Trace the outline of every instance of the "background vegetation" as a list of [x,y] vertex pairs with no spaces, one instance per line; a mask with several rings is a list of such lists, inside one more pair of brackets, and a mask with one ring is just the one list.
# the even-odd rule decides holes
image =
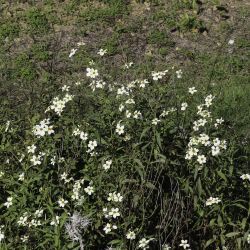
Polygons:
[[[173,78],[174,71],[161,83],[163,87],[158,89],[158,85],[152,85],[148,93],[138,99],[138,109],[142,109],[146,112],[149,108],[146,100],[150,97],[153,104],[153,114],[147,114],[148,120],[159,114],[160,107],[174,107],[180,105],[181,101],[186,101],[188,88],[194,86],[199,92],[198,103],[211,92],[217,97],[212,110],[216,118],[223,117],[226,123],[221,135],[230,143],[230,149],[222,162],[213,163],[219,172],[209,184],[207,189],[219,183],[217,194],[229,191],[226,200],[235,199],[237,210],[215,212],[217,219],[204,217],[198,201],[205,202],[205,189],[200,183],[194,173],[184,168],[181,173],[174,171],[174,165],[184,164],[185,160],[178,156],[178,162],[173,161],[173,154],[185,156],[185,148],[188,142],[192,117],[181,125],[187,129],[184,137],[178,138],[180,130],[175,131],[180,125],[180,116],[173,118],[173,123],[165,124],[161,129],[159,135],[153,130],[142,140],[146,128],[151,128],[149,124],[142,124],[134,139],[143,142],[138,147],[125,149],[117,142],[121,147],[112,157],[117,159],[117,164],[126,161],[121,157],[130,155],[128,162],[137,168],[130,172],[122,172],[121,177],[114,186],[124,187],[124,177],[137,182],[128,187],[136,189],[133,198],[125,197],[125,204],[129,207],[135,208],[141,196],[146,195],[148,188],[154,189],[160,182],[147,178],[166,171],[165,166],[159,158],[159,154],[168,159],[168,171],[172,170],[174,174],[164,172],[167,197],[180,184],[174,193],[180,195],[178,206],[180,214],[184,206],[183,223],[187,226],[177,234],[177,225],[168,239],[173,249],[178,249],[180,240],[189,239],[192,249],[203,249],[206,245],[212,249],[227,247],[231,249],[247,249],[245,233],[249,230],[249,191],[249,182],[244,188],[238,174],[249,173],[249,159],[250,114],[249,54],[249,5],[247,0],[233,0],[229,1],[217,0],[175,0],[127,1],[123,0],[21,1],[0,1],[0,73],[1,171],[6,174],[0,180],[2,193],[1,204],[6,202],[10,190],[24,199],[9,213],[5,206],[1,205],[1,224],[5,225],[6,242],[1,247],[5,249],[33,249],[79,249],[78,243],[66,246],[64,233],[60,233],[60,229],[43,232],[36,230],[30,232],[30,240],[26,245],[20,242],[20,238],[30,230],[22,230],[15,234],[16,229],[13,225],[17,215],[24,211],[26,206],[38,193],[38,186],[46,186],[49,181],[55,185],[43,196],[38,198],[36,205],[46,204],[48,197],[56,197],[61,186],[53,178],[58,172],[51,172],[45,167],[41,173],[33,172],[28,174],[30,179],[36,177],[33,182],[28,182],[20,188],[16,180],[23,169],[18,162],[28,145],[34,143],[31,133],[32,127],[44,118],[44,112],[54,97],[60,95],[62,85],[74,86],[75,82],[82,81],[81,94],[68,110],[63,120],[53,120],[60,128],[55,138],[39,146],[42,151],[46,145],[55,145],[49,149],[58,154],[55,148],[61,146],[63,135],[65,145],[72,145],[69,135],[74,127],[83,120],[96,126],[93,130],[85,124],[83,129],[91,129],[90,133],[100,141],[108,139],[107,145],[112,144],[112,136],[99,131],[108,131],[113,120],[117,120],[119,116],[112,108],[116,98],[109,100],[105,94],[88,90],[85,72],[91,60],[96,61],[96,66],[106,81],[120,83],[140,79],[150,78],[152,70],[160,71],[174,67],[183,71],[181,80]],[[111,245],[125,249],[136,249],[137,245],[130,245],[125,241],[115,237],[102,240],[99,233],[101,223],[96,216],[94,220],[96,224],[86,235],[88,249],[103,249],[113,240]],[[163,212],[162,207],[152,211],[155,207],[151,196],[151,202],[146,206],[139,204],[138,213],[142,210],[153,216],[148,225],[136,220],[136,212],[133,218],[128,215],[126,221],[133,221],[138,228],[146,228],[145,235],[159,234],[157,213]],[[80,149],[73,156],[71,147],[68,152],[62,151],[59,156],[68,156],[68,165],[72,165],[71,173],[78,180],[77,169],[84,164],[79,157]],[[145,162],[152,164],[157,160],[159,164],[156,172],[149,172],[145,168]],[[74,57],[69,57],[70,50],[80,41],[86,42],[86,46],[80,46]],[[82,210],[88,215],[97,213],[94,208],[86,207]],[[101,60],[97,52],[100,48],[107,49],[107,53]],[[130,62],[134,63],[129,72],[121,70],[125,64]],[[5,135],[6,121],[10,121],[12,133]],[[143,153],[157,150],[149,159]],[[161,244],[152,244],[150,249],[161,249]],[[98,208],[102,195],[92,203]],[[115,179],[119,172],[114,171],[111,176]],[[207,184],[208,176],[202,176],[202,180]],[[54,214],[57,208],[53,212],[51,200],[49,211]],[[73,88],[72,94],[77,95],[78,90]],[[160,238],[166,240],[165,230]],[[62,222],[68,219],[65,211]],[[128,229],[130,224],[125,223],[123,229]],[[235,191],[234,186],[239,186],[241,190]],[[38,178],[45,178],[43,185]],[[166,133],[168,137],[158,139]],[[153,142],[148,149],[146,143]],[[170,141],[170,147],[166,145],[165,141]],[[150,183],[146,188],[144,180]],[[190,178],[193,181],[181,182]],[[230,166],[234,166],[233,170],[228,170]],[[110,181],[104,180],[105,185]],[[131,126],[131,130],[138,128]],[[5,162],[10,159],[11,164]],[[208,225],[212,227],[206,231]],[[229,243],[225,243],[228,237]],[[181,216],[177,213],[176,218]]]

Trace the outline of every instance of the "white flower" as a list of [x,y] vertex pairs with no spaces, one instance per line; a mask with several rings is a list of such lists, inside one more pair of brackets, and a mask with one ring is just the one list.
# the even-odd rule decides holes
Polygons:
[[133,118],[138,119],[142,117],[142,116],[141,112],[136,110],[135,112],[134,110],[133,117]]
[[60,157],[58,160],[59,163],[61,163],[65,162],[65,158],[64,157]]
[[39,138],[43,136],[47,133],[49,135],[53,133],[54,133],[53,126],[49,126],[50,122],[49,119],[45,119],[41,121],[40,124],[37,125],[33,127],[33,133]]
[[55,226],[59,225],[60,221],[60,217],[58,216],[57,216],[51,221],[50,225],[54,226],[53,225]]
[[182,75],[183,73],[181,69],[176,71],[177,78],[180,78],[178,79],[182,78]]
[[129,91],[123,86],[117,89],[117,93],[118,97],[120,95],[129,95]]
[[162,244],[162,250],[170,250],[171,248],[168,244],[164,244],[163,246]]
[[135,104],[135,103],[134,99],[131,98],[129,99],[124,103],[129,104]]
[[220,146],[221,142],[219,138],[215,138],[213,141],[213,145],[216,146]]
[[107,223],[103,230],[104,230],[105,234],[107,234],[113,230],[111,229],[117,229],[117,226],[115,225],[113,225],[109,223]]
[[65,162],[65,158],[63,157],[59,157],[58,162],[58,163],[62,163]]
[[107,49],[100,49],[97,53],[98,55],[103,56],[107,53]]
[[88,145],[89,151],[93,151],[95,148],[96,146],[97,148],[97,141],[95,140],[91,141],[89,141]]
[[121,125],[120,122],[119,122],[116,127],[116,128],[115,132],[119,135],[125,134],[123,133],[125,132],[124,129],[125,128],[124,125]]
[[62,113],[64,108],[66,107],[66,103],[72,100],[74,96],[67,93],[66,93],[64,97],[62,99],[58,99],[60,98],[58,97],[53,98],[52,103],[47,109],[45,112],[49,111],[50,110],[54,110],[54,111],[57,115],[61,116],[61,112]]
[[205,106],[209,107],[210,106],[212,105],[212,102],[215,97],[214,96],[210,94],[211,95],[208,95],[205,99]]
[[82,41],[78,42],[77,43],[78,48],[80,46],[86,45],[86,43]]
[[1,242],[5,237],[4,233],[2,232],[3,226],[0,226],[0,244]]
[[193,127],[194,131],[198,131],[200,127],[204,126],[207,122],[207,120],[205,119],[200,119],[196,121],[195,120],[193,124],[195,125]]
[[157,72],[153,71],[151,74],[153,78],[154,81],[156,81],[163,78],[163,76],[165,76],[168,71],[169,70],[164,70],[166,71],[161,71]]
[[65,85],[62,87],[62,91],[68,92],[70,87],[70,86]]
[[28,154],[29,153],[30,153],[34,154],[36,149],[36,147],[33,143],[33,145],[27,147]]
[[212,152],[212,156],[216,156],[220,154],[220,147],[216,146],[212,146],[211,148]]
[[105,86],[106,84],[107,83],[101,80],[94,80],[90,83],[89,87],[90,86],[93,91],[95,91],[95,89],[103,89]]
[[23,215],[24,216],[21,216],[17,222],[18,225],[20,226],[20,225],[24,226],[28,225],[27,219],[28,221],[28,215],[26,211]]
[[6,123],[5,132],[9,131],[8,130],[10,125],[10,122],[9,119]]
[[228,42],[229,45],[233,45],[235,41],[232,39],[231,38]]
[[73,49],[75,48],[71,49],[69,56],[70,59],[73,55],[75,55],[75,54],[77,50],[78,49]]
[[130,118],[132,114],[131,113],[129,110],[126,110],[126,115],[125,113],[126,117],[126,118]]
[[82,82],[78,81],[74,84],[77,86],[81,85],[81,83]]
[[112,162],[112,160],[107,160],[103,165],[103,167],[105,170],[110,169]]
[[24,235],[20,238],[23,243],[27,242],[29,238],[29,236],[28,235]]
[[62,208],[68,203],[68,201],[63,199],[64,198],[60,198],[58,201],[59,207],[63,207]]
[[247,237],[247,243],[250,244],[250,232]]
[[56,162],[56,156],[53,156],[50,161],[51,165],[53,165],[54,166]]
[[5,205],[8,209],[12,204],[13,206],[13,198],[12,197],[8,197],[7,200],[8,201],[4,203],[4,207]]
[[198,91],[194,88],[196,87],[190,87],[188,90],[188,92],[192,95]]
[[30,228],[31,227],[33,226],[36,227],[42,224],[41,223],[39,220],[33,219],[28,223]]
[[73,192],[72,197],[71,195],[72,200],[76,200],[80,201],[78,200],[83,199],[85,198],[82,196],[80,198],[80,194],[81,184],[85,183],[84,182],[84,179],[79,179],[81,180],[78,180],[74,183],[73,188]]
[[68,180],[67,176],[68,178],[68,175],[65,171],[62,175],[61,173],[60,179],[63,180],[64,180],[65,184],[66,183],[70,182],[73,178],[69,178]]
[[119,109],[120,113],[121,112],[124,110],[125,106],[122,104],[120,104]]
[[120,216],[119,208],[111,208],[111,212],[110,210],[109,215],[110,216],[114,218],[116,218]]
[[209,136],[208,135],[203,133],[204,134],[200,134],[199,141],[202,145],[207,146],[209,146],[211,144],[209,140]]
[[22,174],[19,174],[19,176],[18,180],[23,181],[24,179],[24,173],[20,173]]
[[108,208],[106,207],[102,209],[104,210],[103,211],[105,218],[109,218],[108,212]]
[[130,63],[125,63],[124,67],[125,69],[129,69],[133,64],[133,62],[128,62]]
[[140,240],[139,243],[139,248],[146,249],[148,248],[148,245],[151,240],[152,239],[148,239],[148,240],[145,238],[144,238]]
[[216,123],[214,124],[215,128],[216,128],[224,122],[224,119],[222,118],[218,119],[216,119]]
[[181,106],[181,111],[185,111],[188,106],[188,104],[186,103],[182,103]]
[[136,238],[136,234],[132,231],[130,231],[126,234],[126,238],[130,240],[134,240]]
[[244,174],[239,177],[243,180],[247,180],[250,181],[250,174]]
[[86,141],[88,138],[88,133],[82,132],[80,132],[80,138],[81,140]]
[[163,110],[163,111],[160,115],[160,117],[164,117],[163,118],[167,116],[170,112],[170,111]]
[[220,146],[220,148],[225,149],[227,148],[227,144],[226,140],[222,140]]
[[42,217],[43,211],[42,209],[38,209],[37,211],[36,209],[34,216],[38,218]]
[[197,155],[199,151],[197,148],[190,147],[187,151],[186,154],[185,159],[190,160],[191,160],[193,156],[197,156]]
[[77,136],[81,134],[81,132],[79,128],[77,128],[73,130],[72,134],[75,136]]
[[197,160],[198,163],[201,164],[201,165],[206,163],[206,157],[203,155],[198,155]]
[[92,195],[93,192],[94,194],[94,190],[93,186],[87,186],[89,187],[84,188],[84,190],[88,195]]
[[154,118],[151,123],[153,124],[151,125],[157,125],[161,120],[157,118]]
[[141,88],[145,88],[146,87],[146,83],[147,84],[150,82],[146,79],[143,80],[138,83],[140,83],[139,87]]
[[207,199],[206,204],[206,206],[210,206],[214,204],[217,204],[222,201],[218,198],[209,197],[211,198]]
[[25,156],[26,155],[22,154],[19,160],[20,164],[22,162],[25,157]]
[[48,120],[44,120],[40,122],[41,123],[33,127],[33,133],[39,137],[40,137],[44,136],[47,130],[47,129],[49,122]]
[[4,172],[2,171],[0,171],[0,178],[4,176]]
[[123,197],[120,193],[112,192],[114,193],[109,193],[109,195],[107,199],[108,201],[121,202],[122,202],[123,198]]
[[179,246],[183,247],[185,249],[190,247],[190,245],[189,245],[187,240],[181,240],[181,244]]
[[91,68],[87,68],[86,71],[87,71],[86,76],[91,78],[95,78],[99,75],[98,70]]
[[30,160],[33,166],[40,165],[41,163],[41,155],[36,155],[38,156],[34,155],[33,155]]

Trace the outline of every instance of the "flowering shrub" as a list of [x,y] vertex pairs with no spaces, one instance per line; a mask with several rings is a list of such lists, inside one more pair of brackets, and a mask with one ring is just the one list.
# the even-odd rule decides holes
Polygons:
[[[231,138],[224,120],[212,114],[216,101],[216,94],[206,94],[192,86],[184,93],[179,92],[175,85],[182,80],[183,71],[172,68],[152,72],[147,78],[130,79],[129,71],[133,63],[126,64],[117,74],[124,75],[124,80],[118,82],[102,72],[101,61],[95,63],[91,60],[91,65],[87,65],[82,79],[74,84],[64,86],[58,96],[54,97],[42,117],[36,116],[30,123],[30,129],[23,133],[9,121],[1,129],[2,136],[1,151],[4,161],[1,167],[1,212],[0,243],[3,249],[177,249],[227,249],[247,249],[250,241],[249,214],[249,202],[250,180],[243,151],[235,138]],[[97,54],[103,58],[108,51],[100,49]],[[74,48],[70,53],[70,59],[78,51]]]

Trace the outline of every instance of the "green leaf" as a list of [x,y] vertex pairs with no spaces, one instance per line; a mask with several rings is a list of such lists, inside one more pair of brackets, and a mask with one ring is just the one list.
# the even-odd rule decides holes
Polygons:
[[217,170],[217,174],[224,180],[227,182],[227,179],[224,173],[223,173],[219,170]]
[[150,182],[146,182],[145,185],[147,187],[151,189],[157,190],[157,189],[154,184]]
[[147,128],[144,128],[142,132],[140,138],[140,142],[141,140],[146,134],[150,129],[150,127],[145,127]]
[[219,214],[218,217],[217,221],[219,226],[222,227],[223,227],[223,221],[221,216]]
[[138,159],[134,159],[135,163],[138,163],[135,165],[134,166],[136,170],[140,176],[142,181],[144,180],[144,172],[143,174],[144,167],[140,160]]
[[119,239],[115,239],[117,240],[113,240],[108,243],[112,245],[115,244],[113,245],[120,244],[123,242]]
[[162,147],[160,134],[156,131],[156,138],[157,144],[162,151]]
[[205,249],[206,248],[209,246],[214,242],[215,242],[215,239],[211,239],[207,241],[205,245]]
[[247,219],[248,218],[243,218],[242,223],[241,221],[241,226],[244,231],[246,225]]
[[231,232],[225,235],[227,238],[233,237],[241,233],[239,232]]

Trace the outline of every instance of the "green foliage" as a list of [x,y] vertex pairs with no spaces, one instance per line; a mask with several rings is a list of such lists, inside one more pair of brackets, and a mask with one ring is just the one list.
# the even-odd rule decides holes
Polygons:
[[50,26],[47,18],[45,14],[39,9],[32,9],[27,12],[27,20],[28,28],[29,32],[33,35],[42,35],[46,33],[50,30]]
[[193,30],[204,31],[206,29],[203,21],[198,19],[197,15],[193,15],[186,13],[182,15],[181,15],[177,24],[178,29],[181,31],[195,31]]
[[[109,85],[102,86],[88,78],[84,78],[85,84],[68,86],[67,93],[60,91],[43,116],[36,115],[30,120],[24,134],[19,124],[5,123],[1,126],[1,153],[4,157],[4,163],[1,169],[1,180],[4,190],[1,200],[3,211],[0,219],[4,222],[5,244],[11,248],[19,248],[24,245],[28,250],[34,248],[34,243],[42,248],[73,249],[81,244],[100,249],[110,246],[125,249],[137,249],[140,240],[144,237],[151,239],[149,244],[151,248],[162,249],[161,242],[167,241],[174,248],[178,248],[181,239],[188,238],[193,248],[206,247],[220,248],[225,245],[240,249],[246,246],[246,235],[249,229],[246,223],[249,219],[249,181],[239,179],[246,172],[247,156],[244,145],[240,146],[238,137],[232,137],[232,129],[226,124],[216,124],[218,116],[213,116],[213,106],[217,105],[212,95],[208,95],[204,100],[202,91],[190,94],[177,91],[173,86],[181,80],[173,69],[156,73],[164,77],[161,81],[150,77],[148,81],[137,79],[132,82],[126,78],[130,71],[116,68],[116,74],[124,76],[124,80],[119,83],[115,82],[116,78],[102,71],[103,58],[99,60],[98,79],[102,75],[109,80]],[[76,211],[91,223],[81,229],[82,236],[73,242],[64,225]],[[189,153],[193,146],[207,159],[203,163],[199,163],[195,154],[188,158]],[[116,208],[119,212],[116,218],[105,217],[105,212]],[[108,198],[113,192],[122,194],[123,199],[118,202]],[[135,241],[129,241],[125,235],[131,230],[135,232],[136,237]],[[209,197],[219,197],[220,202],[210,205],[206,205]],[[211,154],[212,145],[219,142],[219,153]],[[105,233],[108,223],[115,224],[118,228]],[[28,58],[23,55],[18,58],[17,63],[21,65]],[[205,118],[205,123],[196,129],[194,124]],[[206,144],[200,138],[202,133],[207,134]],[[7,197],[12,197],[11,205],[6,205]],[[24,235],[29,237],[26,242],[21,243]],[[53,225],[57,215],[59,224]],[[239,185],[243,185],[244,192],[238,189]],[[41,210],[42,216],[35,215]],[[44,124],[47,132],[42,132]],[[93,192],[87,192],[92,186]],[[63,111],[56,110],[61,106]],[[182,109],[187,101],[187,107]],[[35,145],[34,150],[29,147]]]
[[94,21],[111,22],[116,18],[121,16],[127,13],[127,5],[123,2],[125,1],[117,0],[119,1],[113,0],[109,0],[111,1],[107,1],[105,6],[98,7],[94,7],[92,6],[82,13],[81,14],[81,19],[85,21]]
[[156,30],[152,31],[149,35],[147,39],[148,41],[148,43],[161,45],[161,46],[163,45],[171,47],[174,46],[174,43],[168,35],[166,31],[165,31]]
[[41,44],[34,44],[31,49],[32,56],[35,60],[42,61],[48,61],[50,58],[50,54],[48,50],[48,44],[44,43],[39,43]]
[[37,74],[36,69],[34,65],[31,61],[29,56],[25,53],[22,53],[16,57],[15,62],[15,71],[13,71],[12,77],[19,80],[24,81],[30,82],[34,80],[37,76]]
[[6,22],[2,24],[0,24],[0,42],[2,42],[7,38],[11,40],[12,39],[18,36],[19,32],[19,28],[16,23],[14,23],[9,21],[7,22]]

